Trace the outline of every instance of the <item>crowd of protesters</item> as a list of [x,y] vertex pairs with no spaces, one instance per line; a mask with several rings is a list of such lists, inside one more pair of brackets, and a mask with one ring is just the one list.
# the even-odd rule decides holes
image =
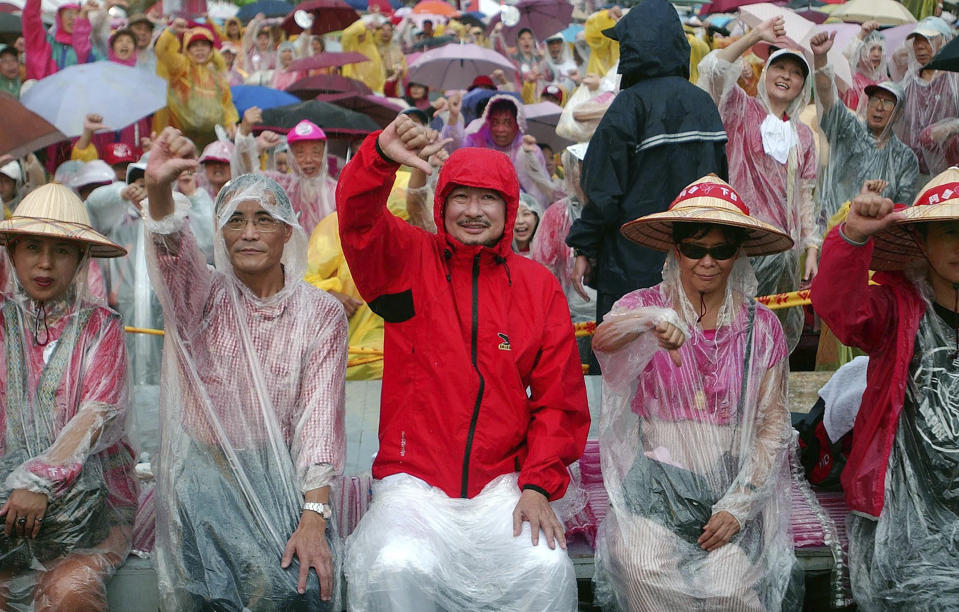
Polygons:
[[[602,375],[602,409],[593,413],[609,510],[596,528],[594,592],[599,606],[627,610],[800,610],[804,594],[790,532],[792,492],[809,490],[789,419],[789,359],[804,333],[821,328],[820,353],[868,355],[868,368],[842,402],[826,401],[826,444],[844,448],[841,482],[850,511],[848,567],[854,601],[868,610],[930,609],[959,602],[959,471],[959,75],[925,66],[957,33],[949,13],[922,14],[899,48],[890,48],[880,24],[868,20],[838,54],[835,31],[821,30],[796,43],[783,16],[720,27],[659,0],[624,8],[576,0],[567,29],[546,33],[511,25],[509,5],[494,22],[466,11],[424,15],[378,1],[342,31],[315,36],[306,23],[324,14],[214,19],[188,1],[178,15],[123,10],[125,2],[62,4],[49,16],[40,0],[25,0],[17,43],[0,46],[0,95],[21,98],[41,81],[80,64],[111,62],[166,80],[166,106],[128,125],[106,125],[104,109],[88,109],[80,136],[19,157],[0,156],[0,337],[2,441],[0,445],[0,609],[107,609],[106,583],[131,552],[155,559],[161,605],[166,610],[575,610],[576,575],[566,548],[567,522],[588,503],[577,469],[591,427],[584,372]],[[303,115],[284,129],[264,124],[265,108],[233,104],[237,84],[286,91],[317,75],[353,79],[396,115],[362,138]],[[373,483],[357,494],[346,473],[346,380],[382,379],[378,450],[368,470]],[[505,63],[461,89],[415,76],[423,49],[458,44],[479,46]],[[360,54],[366,61],[302,69],[296,61],[324,57],[331,48]],[[799,296],[812,305],[771,310],[762,303]],[[534,125],[545,107],[554,119],[545,134]],[[352,493],[364,512],[344,512]]]

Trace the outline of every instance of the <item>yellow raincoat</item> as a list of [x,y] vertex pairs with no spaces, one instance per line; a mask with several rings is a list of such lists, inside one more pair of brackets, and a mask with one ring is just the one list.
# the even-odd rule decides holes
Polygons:
[[342,31],[341,37],[342,51],[347,52],[358,52],[369,58],[371,61],[349,64],[343,67],[342,72],[343,76],[359,80],[367,85],[374,93],[382,95],[385,81],[385,74],[381,60],[374,37],[374,32],[369,29],[361,18]]
[[589,61],[587,67],[587,74],[591,73],[602,77],[619,61],[619,43],[605,36],[602,32],[606,29],[615,26],[616,22],[609,14],[609,10],[601,10],[590,15],[585,24],[584,37],[591,50]]

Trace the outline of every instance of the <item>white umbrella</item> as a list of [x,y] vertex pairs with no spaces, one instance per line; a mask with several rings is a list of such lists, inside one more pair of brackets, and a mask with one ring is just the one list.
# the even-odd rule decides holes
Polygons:
[[[809,43],[810,39],[820,31],[815,23],[800,16],[790,9],[769,3],[760,3],[739,7],[740,19],[742,23],[752,28],[773,17],[782,16],[785,22],[786,36],[792,46],[803,51],[809,65],[813,66],[813,55]],[[835,77],[849,87],[853,85],[853,78],[848,61],[842,53],[842,49],[835,43],[827,55],[829,64],[833,67]]]
[[21,98],[23,105],[53,124],[59,130],[69,137],[79,136],[82,132],[84,119],[87,114],[94,113],[102,115],[104,124],[115,130],[121,129],[166,106],[167,83],[156,75],[144,70],[108,61],[91,63],[71,66],[36,82]]
[[862,23],[868,21],[876,21],[883,25],[898,25],[917,22],[914,16],[903,4],[894,0],[850,0],[845,4],[841,5],[832,12],[830,16],[851,22]]

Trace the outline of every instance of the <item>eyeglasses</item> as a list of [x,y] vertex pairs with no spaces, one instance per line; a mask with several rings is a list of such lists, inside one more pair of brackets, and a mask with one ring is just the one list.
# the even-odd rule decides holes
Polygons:
[[883,98],[876,96],[871,96],[867,99],[869,104],[875,106],[879,106],[882,110],[886,111],[890,111],[894,109],[896,105],[896,101]]
[[224,231],[241,232],[245,230],[248,224],[252,222],[255,230],[259,232],[266,233],[274,232],[278,231],[283,224],[282,222],[270,216],[263,215],[250,219],[240,216],[232,217],[226,221],[223,227]]
[[706,247],[686,242],[681,242],[677,245],[680,252],[684,257],[697,260],[703,258],[708,254],[715,260],[727,260],[735,256],[739,249],[739,245],[726,243],[710,247]]

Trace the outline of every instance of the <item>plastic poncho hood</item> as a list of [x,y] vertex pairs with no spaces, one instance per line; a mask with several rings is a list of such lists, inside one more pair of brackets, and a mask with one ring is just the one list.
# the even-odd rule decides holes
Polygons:
[[690,47],[675,8],[664,0],[647,0],[629,11],[614,27],[603,31],[605,35],[619,42],[620,50],[619,73],[632,80],[666,76],[678,76],[689,79],[689,67]]
[[506,211],[504,231],[495,246],[490,247],[497,255],[504,257],[511,252],[513,226],[517,215],[519,200],[519,183],[511,160],[504,154],[490,149],[467,147],[456,150],[444,164],[439,176],[435,192],[434,215],[438,235],[455,248],[463,244],[447,234],[444,221],[446,199],[455,187],[462,186],[493,190],[498,192],[505,202]]

